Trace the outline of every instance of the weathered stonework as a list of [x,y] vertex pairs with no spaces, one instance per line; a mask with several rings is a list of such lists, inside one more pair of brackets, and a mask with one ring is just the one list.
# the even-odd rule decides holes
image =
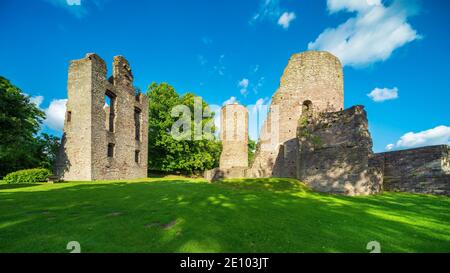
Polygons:
[[372,140],[368,128],[367,116],[363,106],[356,106],[343,111],[304,115],[299,119],[298,136],[299,143],[298,160],[299,164],[297,177],[316,191],[352,195],[365,195],[377,193],[382,190],[382,179],[380,166],[370,159],[374,157],[372,151]]
[[[130,66],[127,60],[120,56],[114,57],[112,78],[106,79],[107,68],[105,62],[95,54],[87,54],[85,58],[71,62],[69,70],[68,85],[68,98],[62,145],[56,168],[57,175],[64,180],[77,180],[81,181],[143,178],[147,176],[148,136],[148,98],[142,94],[136,94],[133,85],[133,77]],[[106,105],[106,96],[110,101],[110,105]]]
[[[267,119],[262,128],[255,155],[255,160],[250,168],[238,163],[243,146],[224,142],[225,148],[221,158],[221,168],[205,172],[205,177],[209,180],[228,178],[286,177],[299,179],[315,190],[323,192],[350,195],[359,195],[376,194],[383,190],[450,195],[450,168],[449,149],[446,145],[379,154],[372,153],[372,141],[368,128],[368,120],[363,106],[356,106],[343,111],[344,92],[342,67],[339,59],[327,52],[310,51],[292,56],[282,76],[279,88],[273,97]],[[237,123],[231,123],[233,131],[240,129]],[[247,160],[247,154],[240,159]]]
[[450,196],[450,147],[446,145],[433,146],[376,154],[383,161],[384,167],[384,190],[389,191],[409,192],[416,193],[433,194]]
[[221,108],[221,133],[222,151],[220,159],[220,169],[228,169],[234,167],[248,167],[248,109],[245,107],[236,103],[234,104],[229,104]]
[[205,172],[205,178],[211,181],[223,178],[238,178],[245,177],[248,167],[248,112],[247,108],[241,105],[235,103],[226,105],[221,110],[221,131],[220,136],[222,144],[222,152],[220,158],[220,163],[218,168]]
[[282,77],[279,88],[272,98],[270,111],[261,131],[254,162],[248,175],[252,177],[288,177],[295,178],[297,173],[297,148],[298,142],[296,138],[297,122],[303,111],[312,110],[317,113],[342,110],[344,102],[344,90],[342,66],[338,58],[327,52],[309,51],[300,54],[296,54],[291,57]]

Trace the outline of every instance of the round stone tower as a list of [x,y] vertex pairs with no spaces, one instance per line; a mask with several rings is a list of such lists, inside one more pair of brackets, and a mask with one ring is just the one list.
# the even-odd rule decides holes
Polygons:
[[248,109],[245,107],[236,103],[234,104],[228,104],[221,109],[221,131],[220,136],[223,148],[220,159],[220,169],[228,169],[236,167],[248,167]]
[[344,104],[344,91],[343,70],[340,60],[330,53],[321,51],[308,51],[298,54],[294,54],[290,59],[281,79],[279,88],[272,98],[272,103],[270,107],[270,112],[261,132],[259,145],[251,172],[252,176],[261,177],[296,177],[296,157],[297,145],[296,134],[298,122],[302,112],[307,111],[311,114],[321,112],[331,112],[343,110]]

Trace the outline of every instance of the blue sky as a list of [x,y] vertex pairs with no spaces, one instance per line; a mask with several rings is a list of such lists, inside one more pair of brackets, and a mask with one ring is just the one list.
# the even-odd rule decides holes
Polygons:
[[221,105],[228,100],[236,100],[245,105],[267,103],[278,87],[280,78],[290,56],[309,49],[328,50],[340,57],[344,64],[345,84],[345,107],[360,104],[366,105],[375,151],[398,149],[449,142],[450,132],[450,30],[450,2],[446,0],[414,1],[348,0],[164,0],[155,1],[118,0],[0,0],[0,29],[2,36],[0,47],[0,75],[5,76],[31,96],[48,115],[44,130],[54,134],[60,134],[61,121],[64,116],[68,60],[79,59],[89,52],[96,52],[110,65],[113,55],[123,55],[130,61],[135,77],[135,84],[143,90],[152,82],[169,82],[180,93],[191,91],[201,96],[210,104]]

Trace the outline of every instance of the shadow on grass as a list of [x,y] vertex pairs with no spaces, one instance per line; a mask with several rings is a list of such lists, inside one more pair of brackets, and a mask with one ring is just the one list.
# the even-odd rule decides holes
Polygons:
[[405,194],[388,194],[366,197],[352,197],[325,195],[312,192],[297,180],[281,179],[228,180],[212,184],[201,182],[180,180],[129,183],[124,182],[68,184],[55,187],[47,185],[38,191],[0,191],[0,206],[2,210],[0,217],[0,252],[65,252],[67,242],[75,240],[81,243],[83,252],[368,252],[365,247],[369,241],[380,241],[383,252],[450,252],[450,198]]
[[16,189],[23,188],[35,187],[36,186],[43,185],[41,184],[23,184],[9,184],[3,183],[5,184],[0,184],[0,190]]

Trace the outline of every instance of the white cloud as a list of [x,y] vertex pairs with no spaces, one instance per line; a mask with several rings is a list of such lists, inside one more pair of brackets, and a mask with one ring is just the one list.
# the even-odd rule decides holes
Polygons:
[[242,80],[238,82],[238,87],[242,88],[240,89],[240,93],[243,95],[247,95],[248,93],[249,80],[247,78],[243,78]]
[[24,93],[22,92],[23,95],[29,98],[30,102],[35,104],[39,109],[44,99],[44,97],[42,96],[35,96],[33,97],[26,93]]
[[376,88],[373,90],[368,94],[367,94],[373,101],[378,102],[382,102],[388,100],[393,100],[398,98],[398,88],[396,87],[391,89],[387,88]]
[[288,29],[290,25],[291,22],[295,19],[296,19],[296,16],[294,12],[284,12],[280,17],[278,21],[278,25],[281,25],[284,29]]
[[42,96],[35,96],[37,97],[32,97],[31,96],[30,101],[33,103],[39,108],[42,103],[44,99],[44,97]]
[[415,133],[416,132],[410,132],[405,134],[398,140],[396,144],[389,144],[386,148],[386,150],[393,150],[394,148],[398,149],[405,148],[411,148],[427,146],[434,145],[438,145],[445,144],[450,145],[450,126],[438,126],[432,129],[427,130]]
[[399,147],[414,147],[432,145],[445,144],[449,144],[450,132],[450,127],[446,126],[438,126],[438,127],[424,131],[416,133],[410,132],[402,136],[395,146]]
[[67,5],[73,6],[74,5],[80,6],[81,4],[81,0],[66,0]]
[[388,144],[385,149],[388,151],[390,151],[396,146],[393,144]]
[[227,100],[223,102],[223,105],[233,104],[238,102],[236,98],[236,97],[233,96],[231,97]]
[[[88,5],[86,4],[87,0],[45,0],[45,1],[54,5],[54,6],[62,8],[68,11],[75,16],[79,18],[81,18],[87,15],[88,15],[89,11]],[[94,6],[99,7],[106,0],[89,0],[89,2],[95,4],[91,6]]]
[[412,15],[411,9],[405,5],[410,4],[403,1],[394,1],[390,6],[386,6],[379,0],[328,0],[327,5],[330,13],[335,13],[341,11],[356,12],[356,15],[335,28],[330,28],[326,29],[319,35],[315,41],[308,44],[308,49],[313,50],[321,50],[328,51],[339,57],[344,65],[356,67],[368,65],[380,61],[384,61],[388,59],[396,49],[422,37],[411,26],[407,21],[408,17]]
[[286,11],[280,7],[280,0],[260,0],[260,4],[258,12],[250,19],[249,23],[252,24],[263,21],[267,20],[276,23],[286,29],[288,28],[291,21],[295,19],[295,13]]
[[58,100],[53,100],[50,104],[48,108],[44,110],[46,115],[46,119],[44,120],[44,124],[48,127],[57,131],[62,131],[64,127],[64,122],[66,110],[66,107],[67,99],[60,99]]

